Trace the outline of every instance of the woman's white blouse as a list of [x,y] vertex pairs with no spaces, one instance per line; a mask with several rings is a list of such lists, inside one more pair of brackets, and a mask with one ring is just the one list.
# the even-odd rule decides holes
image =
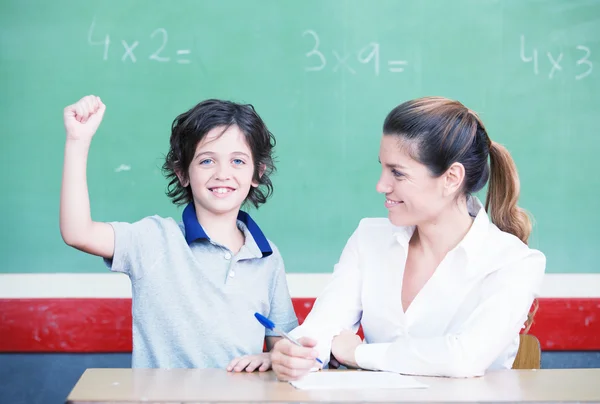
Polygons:
[[401,302],[402,283],[409,242],[415,227],[394,227],[387,218],[363,219],[348,241],[334,270],[332,278],[302,325],[291,332],[294,337],[308,336],[318,340],[317,348],[324,363],[328,363],[333,337],[346,328],[356,331],[361,323],[366,340],[355,352],[357,364],[364,369],[391,371],[405,374],[468,377],[482,375],[488,369],[511,368],[519,346],[519,333],[525,322],[530,308],[540,289],[545,270],[546,260],[542,253],[529,247],[513,235],[500,231],[489,219],[479,200],[470,197],[469,210],[475,220],[464,239],[446,255],[430,279],[416,296],[405,314]]

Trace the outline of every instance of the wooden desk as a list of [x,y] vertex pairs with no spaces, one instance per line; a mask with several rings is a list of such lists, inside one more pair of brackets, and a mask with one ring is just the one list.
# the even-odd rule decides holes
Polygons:
[[312,391],[296,389],[286,382],[278,382],[272,372],[232,374],[222,370],[207,369],[87,369],[68,397],[68,403],[74,404],[106,402],[117,403],[171,403],[212,402],[216,403],[235,402],[412,402],[499,402],[503,401],[516,402],[552,401],[569,402],[600,402],[600,369],[586,369],[512,370],[492,372],[481,378],[461,379],[417,377],[430,387],[426,389]]

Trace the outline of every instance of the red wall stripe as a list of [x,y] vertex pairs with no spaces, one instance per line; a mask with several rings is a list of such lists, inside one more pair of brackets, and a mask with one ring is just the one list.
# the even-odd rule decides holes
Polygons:
[[[82,298],[80,299],[0,299],[0,352],[131,352],[131,299],[104,299]],[[543,350],[600,350],[600,298],[542,298],[530,333],[539,338]],[[312,307],[315,298],[294,298],[294,307],[301,323]]]
[[600,351],[600,298],[541,298],[539,302],[539,309],[535,316],[534,321],[529,333],[538,337],[543,350],[550,351],[571,351],[580,350],[584,351],[595,350]]

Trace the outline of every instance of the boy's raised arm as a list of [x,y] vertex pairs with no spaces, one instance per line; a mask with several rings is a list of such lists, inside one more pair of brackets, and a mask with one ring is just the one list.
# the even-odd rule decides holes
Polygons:
[[82,251],[109,259],[113,257],[114,251],[114,231],[111,225],[101,222],[93,222],[91,215],[86,173],[88,154],[91,141],[102,120],[106,108],[99,97],[90,95],[83,98],[73,105],[67,106],[64,110],[64,121],[66,133],[66,137],[60,206],[60,229],[62,237],[66,244]]

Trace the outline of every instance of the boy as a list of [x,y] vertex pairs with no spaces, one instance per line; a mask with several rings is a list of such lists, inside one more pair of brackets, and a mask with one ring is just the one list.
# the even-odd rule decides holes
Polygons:
[[[62,237],[67,244],[84,252],[103,257],[111,270],[128,274],[132,284],[133,342],[132,367],[212,367],[225,368],[230,362],[236,364],[236,371],[266,370],[270,368],[270,356],[262,353],[266,330],[254,319],[253,312],[261,312],[285,330],[292,330],[297,324],[286,281],[283,261],[275,245],[269,242],[248,214],[239,209],[247,201],[256,207],[265,202],[273,191],[269,175],[274,169],[272,157],[274,138],[252,106],[217,100],[203,101],[173,121],[169,152],[163,167],[169,182],[167,195],[178,205],[186,204],[181,223],[154,215],[131,224],[119,222],[104,223],[92,221],[86,177],[87,157],[92,138],[103,118],[105,106],[98,96],[87,96],[64,109],[66,139],[60,212],[60,226]],[[265,341],[269,350],[277,338],[267,331]]]

